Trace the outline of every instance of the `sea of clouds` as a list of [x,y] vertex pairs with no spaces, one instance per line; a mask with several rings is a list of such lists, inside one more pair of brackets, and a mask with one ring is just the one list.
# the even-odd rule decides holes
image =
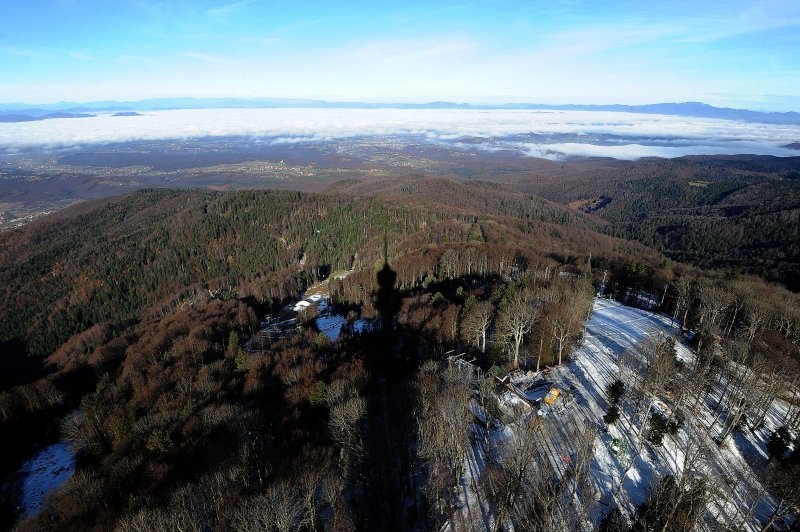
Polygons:
[[781,147],[800,140],[800,126],[763,124],[699,118],[608,112],[573,111],[489,110],[317,109],[283,109],[217,109],[160,111],[146,112],[139,116],[115,116],[103,114],[87,118],[53,119],[32,122],[0,123],[0,150],[10,153],[29,148],[60,149],[115,142],[222,137],[242,137],[263,138],[276,143],[319,142],[356,137],[410,135],[432,142],[466,146],[490,149],[512,149],[531,156],[558,159],[581,156],[632,159],[651,156],[670,157],[697,154],[756,154],[785,156],[800,155],[798,151]]

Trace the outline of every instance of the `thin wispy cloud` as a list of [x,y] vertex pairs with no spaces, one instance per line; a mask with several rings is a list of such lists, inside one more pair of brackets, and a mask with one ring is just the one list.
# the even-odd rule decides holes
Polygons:
[[163,16],[168,11],[169,7],[166,3],[162,2],[147,0],[129,0],[130,3],[138,9],[145,13],[150,17],[159,18]]
[[477,44],[464,38],[453,38],[449,39],[414,39],[383,41],[372,41],[341,49],[336,52],[335,59],[339,61],[348,62],[354,61],[372,63],[412,64],[436,59],[449,58],[470,53],[477,48]]
[[250,45],[253,44],[265,46],[269,46],[281,42],[281,39],[275,36],[241,36],[238,38],[238,42]]
[[23,49],[11,46],[0,46],[0,49],[3,53],[15,56],[27,58],[32,58],[42,54],[34,50],[27,49]]
[[129,54],[123,54],[113,57],[112,61],[128,65],[137,65],[139,66],[149,64],[153,64],[154,60],[151,58],[139,55]]
[[229,58],[225,56],[216,54],[212,54],[201,52],[190,51],[186,51],[179,54],[183,57],[209,63],[229,63]]
[[11,55],[26,58],[43,58],[50,56],[61,58],[69,58],[81,61],[95,61],[96,57],[93,55],[80,50],[43,46],[27,48],[22,48],[11,46],[0,46],[0,52]]
[[766,0],[740,9],[729,9],[722,11],[715,16],[712,25],[706,17],[695,17],[678,20],[675,26],[675,38],[681,42],[700,43],[783,29],[800,27],[800,2],[770,1]]
[[65,56],[81,61],[95,61],[96,57],[91,54],[78,50],[65,49],[61,48],[48,47],[44,47],[40,49],[49,53]]
[[206,15],[213,17],[226,16],[237,12],[243,9],[252,4],[252,0],[245,0],[242,1],[231,3],[207,10],[206,11]]

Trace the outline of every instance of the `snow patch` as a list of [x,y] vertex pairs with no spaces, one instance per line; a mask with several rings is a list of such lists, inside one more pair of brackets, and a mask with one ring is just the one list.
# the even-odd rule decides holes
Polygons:
[[51,492],[58,488],[71,477],[75,470],[75,457],[68,442],[62,441],[51,445],[40,451],[35,455],[20,468],[20,472],[23,476],[22,489],[22,513],[24,517],[30,517],[39,513]]

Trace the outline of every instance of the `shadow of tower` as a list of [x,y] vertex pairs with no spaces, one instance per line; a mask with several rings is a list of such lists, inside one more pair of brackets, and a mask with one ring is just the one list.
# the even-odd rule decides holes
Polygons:
[[384,235],[384,264],[381,270],[377,274],[378,289],[375,295],[375,306],[378,311],[380,320],[380,330],[382,334],[388,334],[393,330],[395,323],[395,319],[400,309],[401,301],[400,293],[396,288],[397,273],[388,265],[388,244],[386,235]]

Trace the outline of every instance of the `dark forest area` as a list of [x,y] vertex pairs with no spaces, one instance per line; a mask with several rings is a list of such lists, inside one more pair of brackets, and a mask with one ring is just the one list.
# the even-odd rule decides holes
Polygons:
[[614,161],[575,163],[538,171],[528,179],[521,171],[501,180],[511,182],[515,189],[536,194],[596,216],[608,222],[604,232],[618,237],[637,240],[660,251],[674,260],[693,264],[706,269],[736,270],[757,275],[771,281],[782,283],[796,293],[800,289],[800,157],[735,156],[694,156],[671,159],[644,159],[633,162]]

